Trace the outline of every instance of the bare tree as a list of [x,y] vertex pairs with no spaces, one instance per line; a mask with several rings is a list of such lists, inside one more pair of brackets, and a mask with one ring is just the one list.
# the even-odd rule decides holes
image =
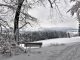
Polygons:
[[[33,18],[30,14],[29,16],[28,10],[32,8],[34,6],[36,5],[34,4],[40,4],[41,2],[42,5],[46,5],[44,3],[45,1],[49,2],[50,6],[50,8],[53,8],[53,4],[55,4],[55,5],[58,9],[58,5],[56,5],[56,1],[58,0],[30,0],[32,1],[28,0],[1,0],[4,1],[4,4],[1,4],[0,2],[0,7],[2,7],[3,6],[8,8],[9,10],[6,12],[4,14],[10,11],[13,11],[13,15],[16,16],[12,19],[14,19],[14,33],[15,41],[17,41],[18,43],[19,39],[19,29],[20,29],[26,25],[26,24],[30,24],[31,23],[25,21],[28,20],[35,21],[38,19],[34,17]],[[19,21],[24,21],[25,20],[24,26],[23,24],[20,28],[19,25]]]
[[18,5],[15,16],[14,23],[14,35],[15,41],[17,41],[18,43],[19,39],[19,17],[22,5],[24,1],[25,0],[18,0]]
[[[8,7],[10,9],[14,11],[15,14],[15,18],[14,18],[14,37],[15,37],[15,41],[17,41],[18,42],[19,41],[19,29],[20,29],[25,26],[26,24],[31,24],[30,23],[25,21],[25,24],[20,27],[19,27],[19,19],[21,18],[23,21],[24,19],[26,20],[27,19],[35,21],[37,19],[31,16],[29,14],[24,12],[24,11],[21,11],[21,7],[23,7],[24,8],[26,5],[23,4],[24,0],[18,0],[18,1],[14,2],[15,0],[12,1],[12,0],[9,1],[9,3],[6,0],[3,0],[6,4],[0,4],[1,8],[2,6]],[[5,21],[6,20],[0,19],[1,21],[6,22],[8,27],[9,27],[8,23]],[[25,16],[24,17],[20,17],[20,14]],[[5,13],[4,14],[6,14],[8,11]],[[18,6],[16,7],[16,6]],[[27,1],[26,2],[27,2]],[[14,4],[13,3],[14,3]],[[27,4],[27,3],[26,3]],[[28,7],[27,8],[28,8]],[[24,10],[24,9],[23,9]],[[3,13],[2,13],[3,14]],[[4,15],[5,16],[5,15]],[[5,26],[6,27],[6,26]]]
[[72,1],[77,3],[71,7],[72,8],[67,11],[69,12],[70,10],[72,17],[74,14],[75,13],[76,13],[78,21],[79,21],[79,27],[78,32],[80,37],[80,1],[78,0],[70,0],[72,3]]

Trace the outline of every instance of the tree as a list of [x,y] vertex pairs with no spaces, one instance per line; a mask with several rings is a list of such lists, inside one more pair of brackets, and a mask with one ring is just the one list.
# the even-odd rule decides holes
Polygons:
[[[19,17],[21,10],[21,8],[23,4],[24,0],[18,0],[18,6],[16,10],[16,12],[14,22],[14,36],[16,41],[19,41],[19,24],[18,26],[19,22]],[[53,8],[52,4],[54,4],[50,1],[52,0],[48,0],[50,4],[51,8]],[[55,2],[56,0],[53,1]],[[25,1],[27,2],[27,0]],[[26,3],[26,4],[27,4],[28,3]]]
[[24,1],[25,0],[18,0],[18,7],[17,7],[15,16],[14,23],[14,35],[15,41],[17,41],[18,43],[19,39],[19,24],[18,26],[19,22],[18,24],[19,20],[19,17],[22,5]]
[[[14,37],[15,37],[15,41],[17,41],[18,42],[19,41],[19,29],[25,26],[26,24],[30,24],[29,22],[26,22],[26,19],[31,20],[31,21],[36,21],[37,19],[35,17],[32,17],[31,15],[28,14],[28,9],[31,9],[33,5],[35,5],[37,3],[39,4],[39,3],[42,3],[42,5],[45,5],[43,4],[44,1],[47,1],[45,0],[43,1],[43,0],[37,0],[37,1],[35,0],[30,1],[30,0],[2,0],[4,3],[2,4],[0,3],[0,7],[7,7],[7,9],[6,9],[7,11],[4,13],[3,14],[5,14],[12,10],[13,11],[13,14],[15,16],[15,18],[13,18],[14,19]],[[53,8],[52,4],[53,4],[53,2],[55,2],[56,0],[47,0],[50,3],[50,7]],[[20,27],[19,27],[19,21],[21,20],[21,21],[25,21],[25,24]],[[2,12],[4,10],[4,8],[3,9],[2,11],[0,11],[1,14],[2,14]],[[25,16],[23,17],[23,16]],[[26,11],[27,10],[27,11]],[[5,15],[4,15],[5,16]],[[3,19],[2,19],[3,20]]]
[[71,7],[68,11],[69,12],[70,10],[72,17],[74,14],[75,13],[76,13],[78,21],[79,21],[79,27],[78,32],[80,37],[80,1],[78,0],[70,0],[72,3],[72,1],[77,3]]
[[[14,19],[14,37],[16,42],[17,41],[18,42],[19,41],[19,29],[20,29],[25,26],[26,24],[31,24],[29,22],[26,22],[26,19],[32,20],[31,21],[36,21],[36,18],[33,17],[28,14],[28,13],[26,13],[20,10],[22,10],[21,7],[23,7],[23,10],[24,10],[24,8],[27,4],[26,5],[23,5],[24,0],[3,0],[4,1],[4,4],[2,4],[0,3],[0,8],[3,8],[2,10],[0,10],[0,14],[4,15],[6,17],[5,14],[12,10],[13,11],[13,15],[15,15],[15,18],[13,18]],[[25,21],[25,24],[20,27],[19,27],[19,19],[22,19],[22,21]],[[6,22],[6,25],[5,26],[3,25],[6,28],[7,25],[9,28],[11,28],[8,24],[7,21],[5,21],[3,18],[0,19],[1,21]],[[5,12],[3,10],[5,10],[3,7],[8,7],[6,8],[7,11]],[[27,8],[25,9],[30,8],[27,6]],[[20,17],[20,13],[22,16]],[[24,17],[21,17],[24,16]],[[26,1],[27,2],[27,1]],[[8,8],[8,9],[7,8]],[[8,15],[8,14],[7,14]],[[24,19],[23,18],[24,18]],[[1,23],[1,22],[0,23]]]

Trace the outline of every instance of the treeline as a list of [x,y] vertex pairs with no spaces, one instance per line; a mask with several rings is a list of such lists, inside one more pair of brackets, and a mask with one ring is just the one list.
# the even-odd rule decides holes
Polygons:
[[30,31],[20,34],[20,40],[23,40],[27,42],[33,41],[37,41],[42,40],[55,38],[62,38],[67,37],[67,33],[66,32],[58,31],[35,31],[31,32]]

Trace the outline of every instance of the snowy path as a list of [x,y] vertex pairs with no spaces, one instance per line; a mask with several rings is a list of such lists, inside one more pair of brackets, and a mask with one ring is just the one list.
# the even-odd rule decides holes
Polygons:
[[36,49],[31,49],[30,55],[28,57],[28,54],[23,54],[18,56],[14,56],[11,58],[7,60],[80,60],[80,52],[79,54],[80,50],[79,46],[80,48],[80,43],[76,44],[69,44],[63,45],[53,46],[47,47]]

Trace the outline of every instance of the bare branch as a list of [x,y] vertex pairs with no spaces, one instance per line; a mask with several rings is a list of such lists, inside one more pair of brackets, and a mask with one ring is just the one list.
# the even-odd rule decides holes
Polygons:
[[7,30],[6,26],[4,26],[4,25],[0,23],[1,27],[2,25],[8,32],[8,28]]
[[0,6],[4,6],[8,7],[12,9],[16,9],[16,8],[10,5],[5,4],[1,4],[0,2]]
[[29,22],[25,22],[25,24],[18,29],[20,29],[27,25],[28,24],[32,27],[30,23]]
[[[6,25],[7,26],[11,29],[13,27],[10,27],[8,23],[6,22],[8,21],[6,21],[1,18],[0,17],[1,22],[2,20]],[[2,22],[1,24],[3,24]]]
[[59,9],[57,4],[56,3],[55,1],[54,3],[58,10],[60,15],[62,16],[62,15]]
[[[21,11],[22,14],[26,16],[26,19],[33,20],[31,21],[36,21],[38,19],[36,18],[31,16],[27,13],[25,13]],[[5,6],[11,8],[12,10],[16,10],[16,8],[10,5],[2,4],[0,4],[0,6]]]
[[51,0],[48,0],[50,4],[51,8],[53,8]]

